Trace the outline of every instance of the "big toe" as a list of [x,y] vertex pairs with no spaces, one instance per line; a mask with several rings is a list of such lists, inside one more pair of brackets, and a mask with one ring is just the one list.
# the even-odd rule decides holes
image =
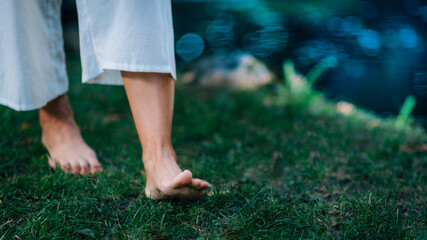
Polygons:
[[89,160],[89,168],[91,173],[101,172],[105,171],[104,170],[99,162],[95,159],[93,160]]
[[185,186],[191,184],[193,179],[192,177],[192,173],[188,170],[184,170],[184,171],[177,175],[173,180],[172,187],[175,188],[180,188]]
[[89,164],[88,171],[88,172],[92,173],[101,172],[104,170],[98,160],[96,153],[92,150],[85,153],[87,154],[84,157],[88,163]]

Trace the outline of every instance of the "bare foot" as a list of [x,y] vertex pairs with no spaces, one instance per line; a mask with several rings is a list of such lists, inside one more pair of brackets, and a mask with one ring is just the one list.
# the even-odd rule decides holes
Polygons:
[[143,160],[147,177],[147,181],[145,191],[146,196],[154,200],[169,199],[197,200],[203,196],[204,190],[210,186],[208,182],[198,179],[192,177],[192,173],[188,170],[182,171],[176,162],[176,157],[156,158],[144,156],[143,155]]
[[48,103],[46,106],[40,109],[39,114],[40,124],[42,128],[42,142],[49,152],[49,165],[56,170],[56,166],[61,167],[64,171],[76,174],[85,174],[97,172],[103,170],[94,151],[86,144],[82,137],[79,129],[74,119],[74,115],[66,95],[62,95]]

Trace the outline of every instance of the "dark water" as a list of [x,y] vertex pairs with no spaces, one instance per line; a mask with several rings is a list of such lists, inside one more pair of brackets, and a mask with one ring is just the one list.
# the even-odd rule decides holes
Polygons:
[[[248,51],[268,63],[269,67],[279,73],[284,60],[291,59],[295,62],[297,69],[304,73],[323,58],[332,56],[337,58],[339,66],[331,71],[315,86],[326,92],[331,98],[347,100],[385,115],[397,114],[407,95],[416,95],[417,105],[414,114],[421,116],[427,114],[427,98],[416,94],[413,89],[412,76],[415,72],[426,71],[427,31],[427,2],[415,0],[381,1],[326,0],[322,1],[244,0],[228,1],[174,0],[173,4],[176,41],[181,44],[181,49],[177,44],[178,64],[195,59],[200,55],[209,55],[219,51],[231,51],[236,48]],[[193,46],[197,51],[193,52],[188,46]]]

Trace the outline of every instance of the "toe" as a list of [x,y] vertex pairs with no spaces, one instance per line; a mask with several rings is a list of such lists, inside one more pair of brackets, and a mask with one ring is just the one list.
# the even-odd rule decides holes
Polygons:
[[190,185],[192,187],[196,189],[200,189],[200,188],[202,184],[202,180],[195,178],[196,179],[192,179],[192,181]]
[[91,173],[102,172],[105,170],[99,165],[97,166],[95,166],[91,167]]
[[206,184],[208,188],[213,188],[213,185],[210,183],[206,181],[202,180],[204,184],[205,183]]
[[63,172],[64,171],[66,173],[71,172],[72,170],[72,166],[69,164],[71,163],[65,162],[58,163],[57,161],[58,166],[59,164]]
[[78,161],[76,160],[75,160],[70,164],[71,166],[71,170],[70,172],[74,174],[79,174],[80,172],[80,166]]
[[208,187],[212,187],[212,185],[207,182],[207,181],[195,178],[194,178],[190,186],[196,189],[201,190],[207,189]]
[[104,170],[98,161],[96,159],[94,160],[89,160],[89,169],[91,173],[101,172],[105,171]]
[[103,170],[103,169],[97,158],[96,153],[92,151],[87,159],[87,160],[89,164],[89,169],[91,173],[102,172]]
[[192,178],[192,174],[189,170],[185,170],[179,174],[173,179],[172,183],[172,187],[175,188],[180,188],[187,185],[191,184],[193,179]]
[[200,189],[206,189],[210,186],[213,186],[211,185],[207,182],[202,180],[200,186],[199,190]]
[[79,160],[80,174],[84,175],[89,173],[89,163],[87,161],[83,160],[81,160],[80,162]]
[[56,170],[56,165],[57,163],[50,157],[48,157],[48,162],[49,166],[55,170]]

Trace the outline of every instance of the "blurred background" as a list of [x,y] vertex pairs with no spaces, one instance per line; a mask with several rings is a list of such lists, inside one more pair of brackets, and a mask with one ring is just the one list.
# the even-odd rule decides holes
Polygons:
[[[422,125],[426,126],[427,107],[427,97],[419,95],[415,92],[412,80],[414,73],[427,71],[426,57],[427,53],[427,0],[253,0],[172,0],[175,35],[177,67],[183,82],[198,81],[206,86],[225,85],[217,78],[230,78],[226,81],[256,81],[251,87],[270,82],[273,78],[279,81],[283,78],[282,67],[285,60],[292,60],[298,72],[305,75],[315,64],[328,57],[337,62],[336,66],[313,85],[330,99],[347,101],[386,117],[398,114],[403,103],[409,95],[414,95],[417,102],[413,114]],[[63,20],[65,44],[67,54],[79,54],[77,14],[74,0],[63,0]],[[239,68],[246,67],[244,72]]]

